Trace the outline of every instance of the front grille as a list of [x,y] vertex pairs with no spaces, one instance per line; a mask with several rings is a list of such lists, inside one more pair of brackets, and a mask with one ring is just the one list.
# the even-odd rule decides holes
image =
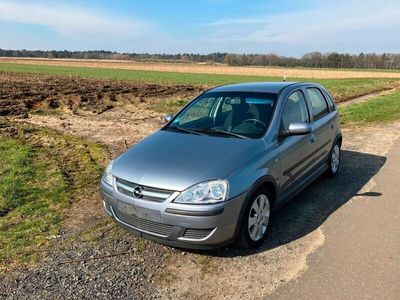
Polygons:
[[152,233],[165,237],[169,236],[173,228],[173,226],[152,221],[137,217],[138,216],[129,215],[122,212],[115,208],[114,212],[115,216],[120,220],[125,223],[135,228],[143,230]]
[[134,195],[135,188],[140,187],[141,189],[141,195],[140,199],[157,202],[162,202],[169,198],[174,192],[174,191],[155,188],[154,187],[142,186],[116,177],[116,185],[117,189],[120,193],[133,198],[139,198]]
[[215,229],[191,229],[187,228],[184,233],[183,238],[190,239],[195,239],[200,240],[205,238],[210,235],[210,233]]

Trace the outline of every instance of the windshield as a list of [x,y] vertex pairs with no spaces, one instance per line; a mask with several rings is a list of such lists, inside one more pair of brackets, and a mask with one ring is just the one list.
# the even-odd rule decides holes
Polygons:
[[229,137],[244,138],[261,138],[266,131],[269,125],[276,99],[276,95],[272,94],[243,92],[226,92],[222,93],[208,93],[204,94],[198,98],[176,116],[169,126],[164,129],[179,130],[187,133],[198,134],[217,135]]

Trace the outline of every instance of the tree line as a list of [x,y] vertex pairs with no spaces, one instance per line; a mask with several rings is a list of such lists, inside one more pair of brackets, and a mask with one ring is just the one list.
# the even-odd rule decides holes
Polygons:
[[81,59],[143,60],[164,60],[182,62],[194,62],[221,63],[236,66],[269,66],[292,67],[331,68],[352,68],[375,69],[400,69],[400,53],[385,53],[381,54],[371,53],[350,54],[333,52],[329,53],[314,52],[305,54],[299,58],[284,56],[273,54],[239,54],[225,53],[195,54],[188,53],[178,54],[160,54],[138,53],[121,53],[110,51],[99,50],[89,51],[81,51],[53,50],[49,51],[37,50],[6,50],[0,49],[0,57],[18,57],[41,58],[58,58]]

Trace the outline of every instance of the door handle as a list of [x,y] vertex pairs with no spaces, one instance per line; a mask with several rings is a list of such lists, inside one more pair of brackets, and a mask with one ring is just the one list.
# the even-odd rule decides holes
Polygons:
[[316,142],[315,141],[315,136],[313,133],[310,137],[311,144],[312,143]]

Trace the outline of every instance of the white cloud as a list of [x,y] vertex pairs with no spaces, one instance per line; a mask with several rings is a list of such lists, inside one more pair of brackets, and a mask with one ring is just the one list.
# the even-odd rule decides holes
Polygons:
[[[212,21],[207,13],[189,18],[186,24],[178,24],[183,20],[166,12],[161,18],[156,10],[153,17],[148,12],[148,19],[125,17],[132,12],[109,13],[104,5],[99,5],[103,10],[89,6],[85,1],[72,1],[83,4],[66,5],[67,1],[37,0],[0,0],[0,22],[6,26],[0,27],[1,47],[13,49],[23,48],[84,50],[89,49],[101,49],[132,52],[172,53],[187,52],[207,53],[211,52],[264,53],[273,52],[284,55],[300,55],[306,52],[316,51],[361,52],[398,52],[400,48],[400,41],[397,37],[400,31],[400,9],[399,0],[336,0],[332,1],[316,0],[300,2],[296,0],[277,0],[262,4],[253,4],[250,10],[221,10]],[[203,0],[216,11],[225,5],[236,5],[234,0]],[[177,1],[171,1],[171,6],[180,5]],[[14,26],[17,22],[29,26]],[[188,17],[193,12],[188,11]]]
[[[249,52],[255,49],[266,49],[263,51],[273,51],[283,53],[301,53],[305,51],[342,51],[347,48],[351,51],[376,51],[381,38],[387,41],[396,29],[400,30],[400,6],[396,0],[377,1],[365,0],[337,0],[328,4],[321,2],[318,8],[286,13],[258,15],[252,18],[218,20],[216,22],[205,24],[213,30],[203,41],[223,47]],[[391,48],[395,45],[400,46],[400,42],[392,36]],[[289,47],[298,47],[299,51]],[[381,44],[380,49],[385,48]]]
[[266,20],[264,19],[226,19],[218,21],[209,23],[203,25],[203,27],[214,27],[232,25],[237,25],[246,24],[244,25],[253,24],[266,24],[270,23]]
[[101,38],[113,40],[121,40],[135,38],[143,36],[151,30],[150,24],[140,21],[123,18],[102,12],[96,12],[92,11],[87,8],[65,5],[61,5],[54,2],[42,2],[39,4],[31,4],[23,2],[0,1],[0,20],[11,22],[45,26],[66,37],[75,39],[96,38]]

